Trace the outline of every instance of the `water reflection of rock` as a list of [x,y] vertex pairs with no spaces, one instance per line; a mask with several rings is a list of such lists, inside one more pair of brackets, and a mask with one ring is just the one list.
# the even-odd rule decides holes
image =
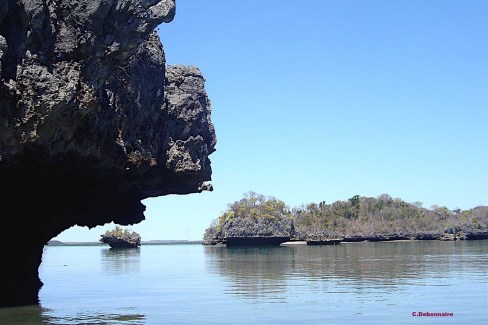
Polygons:
[[38,305],[26,305],[28,306],[12,307],[4,307],[0,308],[0,324],[51,324],[43,322],[46,320],[42,316],[44,309]]
[[0,308],[0,324],[66,324],[132,324],[130,325],[146,324],[146,316],[138,313],[134,313],[129,310],[125,313],[122,311],[115,313],[86,312],[80,312],[63,316],[58,316],[59,311],[48,308],[44,308],[38,305],[30,305],[28,306],[5,308]]
[[294,251],[288,247],[212,247],[205,247],[207,265],[210,272],[227,276],[232,280],[229,293],[251,298],[265,297],[272,299],[284,299],[287,285],[282,280],[290,268],[289,261],[290,254]]
[[210,272],[226,276],[230,281],[230,293],[238,295],[257,297],[268,295],[275,297],[284,296],[284,292],[298,286],[305,285],[312,290],[326,291],[343,290],[356,293],[379,289],[389,292],[402,289],[405,284],[414,283],[420,278],[430,277],[437,279],[445,277],[447,272],[457,272],[461,269],[469,268],[474,271],[479,263],[479,258],[474,258],[466,251],[468,243],[420,242],[411,242],[363,243],[349,243],[331,246],[318,246],[294,245],[271,248],[240,248],[206,247],[206,262]]
[[109,248],[101,250],[102,265],[106,271],[110,274],[124,274],[138,271],[140,266],[140,247],[136,248]]
[[142,325],[146,324],[146,316],[141,314],[136,314],[119,312],[115,313],[99,313],[87,312],[85,313],[81,312],[77,314],[68,317],[58,316],[50,316],[49,310],[45,310],[44,314],[42,316],[43,324],[121,324]]

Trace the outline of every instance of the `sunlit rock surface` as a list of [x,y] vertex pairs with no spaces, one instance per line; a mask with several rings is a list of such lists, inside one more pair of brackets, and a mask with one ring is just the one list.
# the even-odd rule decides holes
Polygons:
[[0,306],[18,305],[36,303],[41,283],[38,273],[44,245],[62,231],[76,225],[92,227],[112,222],[124,225],[138,223],[144,219],[143,199],[171,194],[190,194],[212,189],[210,154],[215,150],[216,138],[211,119],[211,106],[204,87],[205,80],[197,67],[166,66],[163,48],[155,29],[159,24],[171,22],[175,15],[175,2],[170,0],[64,0],[58,1],[36,0],[2,0],[0,4],[0,173],[3,206],[2,221],[4,226],[2,237],[6,244],[2,259],[0,294]]

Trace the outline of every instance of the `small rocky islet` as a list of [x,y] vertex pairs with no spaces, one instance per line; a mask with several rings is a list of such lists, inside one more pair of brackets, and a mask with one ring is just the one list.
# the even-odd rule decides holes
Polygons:
[[122,229],[118,224],[114,229],[108,230],[103,234],[101,235],[100,242],[108,244],[112,248],[138,248],[141,244],[141,236],[137,232],[126,229]]

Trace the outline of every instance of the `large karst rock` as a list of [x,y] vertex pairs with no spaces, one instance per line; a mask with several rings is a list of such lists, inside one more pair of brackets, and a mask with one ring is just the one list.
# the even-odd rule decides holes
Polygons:
[[38,291],[42,285],[38,275],[44,245],[62,231],[76,225],[92,227],[112,222],[124,225],[138,223],[144,219],[143,199],[171,194],[189,194],[211,189],[211,167],[209,156],[215,149],[216,137],[210,117],[211,111],[201,72],[196,67],[166,66],[163,48],[155,29],[159,24],[171,22],[175,14],[175,0],[0,0],[0,180],[2,187],[2,242],[4,247],[0,271],[0,306],[38,303]]

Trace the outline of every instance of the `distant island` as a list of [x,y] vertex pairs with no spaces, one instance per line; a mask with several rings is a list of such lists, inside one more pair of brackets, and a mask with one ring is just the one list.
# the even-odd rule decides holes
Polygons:
[[445,207],[433,206],[429,209],[423,207],[421,202],[408,203],[398,198],[393,198],[386,193],[375,198],[356,195],[344,201],[338,201],[328,204],[324,201],[319,203],[310,203],[290,210],[284,202],[273,197],[261,195],[253,192],[247,192],[242,199],[229,204],[228,209],[214,221],[205,231],[203,237],[203,244],[208,245],[235,243],[250,245],[263,242],[266,237],[269,243],[276,243],[288,241],[306,241],[310,243],[334,244],[343,242],[406,240],[467,240],[488,239],[488,206],[480,206],[464,211],[460,209],[450,210]]
[[[141,241],[141,246],[146,245],[169,245],[192,244],[202,244],[202,240],[151,240],[147,241]],[[104,244],[98,241],[88,242],[65,242],[57,240],[50,240],[47,245],[50,246],[104,246]]]
[[154,240],[142,241],[139,233],[128,229],[124,229],[117,224],[113,229],[105,231],[101,236],[100,240],[96,242],[64,242],[57,240],[51,240],[46,244],[50,246],[97,246],[105,244],[109,244],[111,248],[136,248],[142,245],[159,245],[182,244],[201,244],[203,241],[179,240]]

